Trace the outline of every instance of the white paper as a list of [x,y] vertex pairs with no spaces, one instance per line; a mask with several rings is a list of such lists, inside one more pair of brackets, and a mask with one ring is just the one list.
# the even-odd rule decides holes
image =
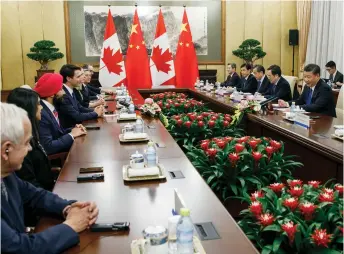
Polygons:
[[131,177],[148,176],[159,175],[159,168],[157,167],[151,167],[149,168],[139,169],[135,169],[129,168],[128,171],[128,176]]

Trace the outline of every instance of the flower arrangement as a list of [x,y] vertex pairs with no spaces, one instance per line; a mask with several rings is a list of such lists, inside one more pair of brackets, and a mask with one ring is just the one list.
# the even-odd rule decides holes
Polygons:
[[183,113],[200,112],[207,111],[207,110],[203,102],[192,99],[184,98],[176,98],[172,99],[168,99],[163,101],[157,101],[157,105],[161,108],[163,113],[168,116],[178,115]]
[[140,111],[144,114],[150,115],[150,116],[154,117],[159,115],[161,111],[161,109],[158,104],[157,104],[150,98],[146,98],[143,105],[140,107]]
[[227,114],[208,112],[196,113],[198,112],[192,112],[185,114],[175,115],[170,118],[168,130],[177,142],[181,145],[191,145],[196,144],[203,139],[211,138],[219,136],[239,136],[244,132],[240,129],[234,127],[236,126],[231,125],[232,119],[231,115]]
[[240,138],[226,137],[209,139],[201,141],[199,146],[187,146],[187,156],[192,163],[212,189],[225,200],[230,196],[242,196],[248,191],[261,188],[263,186],[275,181],[279,181],[283,178],[287,179],[292,178],[292,170],[297,167],[301,167],[303,163],[293,161],[294,156],[286,156],[283,154],[284,150],[284,144],[264,137],[260,138],[245,136]]
[[244,216],[238,223],[248,237],[262,253],[340,253],[343,249],[343,186],[339,184],[327,188],[327,184],[322,185],[317,181],[310,181],[304,185],[301,180],[287,180],[288,184],[278,183],[273,183],[250,195],[244,194],[243,200],[251,205],[240,213]]
[[233,116],[233,124],[237,124],[241,122],[242,118],[243,117],[245,113],[255,113],[260,111],[261,110],[261,106],[259,102],[255,100],[253,95],[250,95],[246,97],[246,100],[241,100],[241,102],[236,105],[236,109]]
[[151,94],[150,97],[151,98],[156,102],[161,101],[165,102],[168,99],[186,99],[187,97],[187,95],[183,93],[169,92],[162,92],[164,93]]

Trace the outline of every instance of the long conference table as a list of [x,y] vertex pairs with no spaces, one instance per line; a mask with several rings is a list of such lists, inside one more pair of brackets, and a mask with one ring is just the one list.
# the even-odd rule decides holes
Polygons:
[[[191,209],[191,216],[194,223],[212,222],[221,239],[202,241],[203,246],[207,254],[231,253],[242,254],[258,253],[258,252],[236,223],[217,197],[209,187],[162,124],[158,119],[144,118],[145,130],[155,143],[163,143],[166,147],[157,149],[158,161],[164,166],[166,173],[166,181],[139,182],[131,183],[124,182],[122,176],[122,166],[128,164],[130,155],[137,151],[142,152],[148,144],[121,144],[118,137],[125,123],[117,123],[115,117],[106,117],[106,118],[84,123],[86,125],[100,125],[100,130],[88,131],[88,135],[76,139],[69,153],[68,157],[55,185],[53,192],[64,198],[85,201],[95,201],[100,209],[98,223],[110,223],[126,221],[130,222],[130,233],[96,233],[86,230],[80,234],[80,244],[70,249],[65,253],[116,253],[120,254],[131,253],[130,244],[132,240],[142,238],[142,230],[151,225],[162,225],[167,227],[168,219],[171,215],[171,210],[175,207],[174,190],[176,188],[184,200],[187,207]],[[77,183],[76,180],[80,167],[89,167],[92,166],[104,166],[105,182],[97,182]],[[62,222],[62,220],[49,217],[43,217],[36,228],[36,233]],[[180,170],[186,178],[173,180],[167,172]],[[110,112],[115,110],[115,102],[108,102]],[[146,125],[154,125],[156,129],[148,129]]]

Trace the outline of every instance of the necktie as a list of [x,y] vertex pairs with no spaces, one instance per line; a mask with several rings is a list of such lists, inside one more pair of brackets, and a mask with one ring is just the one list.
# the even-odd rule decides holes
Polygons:
[[8,194],[4,181],[3,183],[3,179],[1,179],[1,196],[2,194],[5,198],[7,202],[8,200]]
[[313,90],[311,89],[309,89],[308,95],[306,103],[306,105],[310,105],[311,103],[312,96]]
[[260,88],[261,84],[261,80],[259,80],[258,83],[258,87],[257,92]]
[[333,74],[330,74],[329,79],[331,82],[332,84],[333,82]]
[[273,95],[275,95],[276,85],[275,84],[271,84],[273,85]]
[[58,111],[57,113],[56,109],[54,109],[53,114],[59,126],[60,124],[58,116]]

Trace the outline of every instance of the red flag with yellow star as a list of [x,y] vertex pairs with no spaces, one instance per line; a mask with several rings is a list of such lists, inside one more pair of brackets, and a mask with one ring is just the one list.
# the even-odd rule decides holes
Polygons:
[[176,52],[175,63],[176,83],[176,87],[181,88],[194,88],[195,83],[199,75],[197,59],[196,53],[192,39],[192,36],[187,16],[186,10],[184,9],[181,31],[177,48]]
[[126,64],[126,68],[128,88],[131,92],[133,97],[137,90],[138,89],[144,89],[152,87],[151,77],[149,64],[149,60],[139,20],[136,8],[135,12],[132,25],[130,38],[127,51]]

